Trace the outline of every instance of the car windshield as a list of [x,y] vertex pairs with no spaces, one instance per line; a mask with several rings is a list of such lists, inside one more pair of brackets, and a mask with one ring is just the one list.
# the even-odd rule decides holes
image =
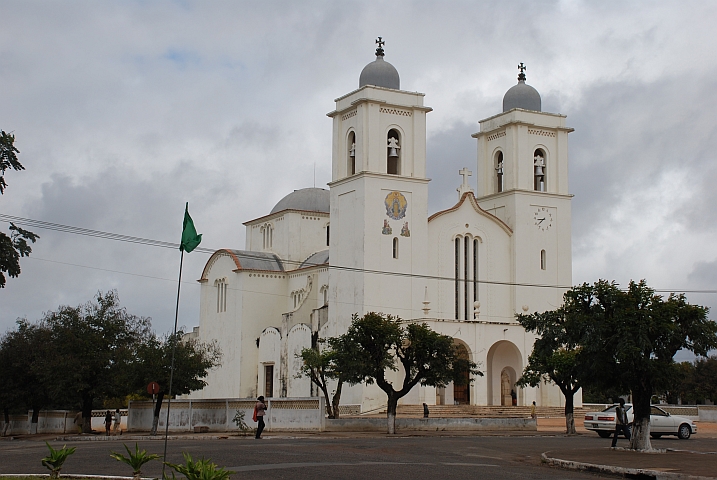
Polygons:
[[[605,412],[615,412],[617,405],[613,405],[602,411]],[[625,407],[625,411],[626,413],[630,411],[632,407],[631,405],[626,405]]]

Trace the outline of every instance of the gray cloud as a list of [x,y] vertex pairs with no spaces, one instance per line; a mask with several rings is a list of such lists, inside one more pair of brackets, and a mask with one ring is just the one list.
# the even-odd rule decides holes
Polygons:
[[[254,2],[5,2],[0,33],[0,87],[3,93],[0,128],[15,131],[25,171],[8,177],[10,187],[1,200],[1,213],[163,240],[175,240],[185,200],[204,239],[203,247],[244,247],[243,221],[264,215],[289,191],[313,185],[324,186],[331,178],[331,120],[324,115],[334,108],[333,99],[357,88],[360,69],[373,59],[374,37],[384,35],[388,60],[399,69],[403,89],[426,92],[426,104],[435,109],[428,117],[428,169],[431,212],[453,206],[462,166],[475,171],[475,134],[479,120],[500,112],[503,93],[516,82],[517,62],[528,64],[528,82],[541,92],[545,111],[565,113],[575,131],[570,137],[574,280],[647,278],[651,285],[690,288],[710,283],[701,273],[717,258],[715,242],[717,164],[714,160],[715,65],[707,60],[717,47],[712,24],[717,6],[703,2],[657,2],[648,7],[626,2],[436,2],[425,0],[347,4],[322,0],[294,2]],[[31,258],[22,260],[23,273],[0,292],[0,330],[10,327],[17,316],[37,318],[46,310],[87,301],[95,291],[117,288],[124,304],[140,315],[152,315],[158,328],[165,331],[172,324],[177,252],[44,231]],[[207,257],[193,253],[187,257],[180,323],[192,325],[198,322],[198,293],[195,282]],[[714,304],[714,296],[693,297],[704,304]],[[93,270],[48,260],[105,269]]]

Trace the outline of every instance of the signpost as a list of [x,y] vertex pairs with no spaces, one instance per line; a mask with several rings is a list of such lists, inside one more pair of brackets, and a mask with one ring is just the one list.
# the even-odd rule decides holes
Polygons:
[[147,388],[147,392],[152,395],[153,404],[152,411],[152,415],[154,416],[155,411],[155,407],[156,395],[159,393],[160,387],[158,383],[153,381],[148,384]]

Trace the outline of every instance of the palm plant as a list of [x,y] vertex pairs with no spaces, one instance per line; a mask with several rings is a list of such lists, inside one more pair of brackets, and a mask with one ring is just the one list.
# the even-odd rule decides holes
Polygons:
[[[183,452],[185,464],[173,464],[166,462],[166,464],[177,472],[185,476],[189,480],[228,480],[231,474],[236,472],[227,470],[223,467],[217,468],[218,466],[209,459],[203,459],[193,461],[189,453]],[[174,478],[174,472],[172,472],[172,478]],[[164,478],[170,478],[166,476]]]
[[109,456],[128,465],[133,469],[133,475],[135,480],[139,480],[141,477],[141,467],[146,463],[152,460],[159,458],[159,454],[150,454],[145,450],[140,450],[136,442],[134,454],[124,443],[123,445],[127,452],[128,456],[119,453],[113,452]]
[[67,448],[65,444],[62,449],[56,450],[46,441],[46,444],[50,451],[49,455],[41,460],[43,466],[44,466],[50,470],[50,478],[59,478],[61,469],[66,459],[76,451],[76,447]]

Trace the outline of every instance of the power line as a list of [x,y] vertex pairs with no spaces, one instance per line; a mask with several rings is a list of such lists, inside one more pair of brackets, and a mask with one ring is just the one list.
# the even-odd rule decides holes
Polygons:
[[[169,242],[145,238],[88,229],[38,220],[8,215],[0,213],[0,221],[36,228],[46,229],[61,232],[125,242],[171,249],[179,249],[179,243]],[[277,261],[284,265],[293,265],[309,267],[322,266],[331,269],[349,272],[379,275],[386,275],[431,280],[455,282],[456,278],[412,273],[394,272],[336,265],[282,259],[277,254],[272,254]],[[573,285],[559,285],[483,280],[475,279],[468,282],[478,284],[540,288],[570,289]],[[253,254],[251,252],[226,249],[241,259],[267,260],[266,255]],[[656,293],[670,293],[675,292],[688,293],[717,294],[717,290],[654,289]],[[219,250],[202,247],[197,247],[194,251],[209,254],[213,254]],[[282,273],[289,273],[292,271],[285,271]]]

